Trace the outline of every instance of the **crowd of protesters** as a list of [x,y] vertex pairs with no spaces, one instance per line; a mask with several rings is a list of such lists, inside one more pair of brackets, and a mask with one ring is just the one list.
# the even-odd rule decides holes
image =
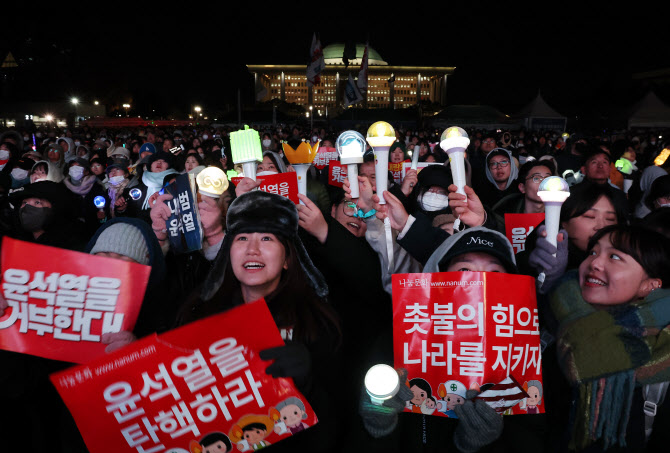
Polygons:
[[[49,246],[139,262],[153,268],[135,331],[102,336],[110,352],[148,334],[165,331],[264,297],[279,328],[293,331],[285,346],[261,352],[261,358],[275,361],[267,373],[292,378],[319,417],[319,424],[269,448],[296,451],[659,451],[670,442],[670,403],[662,397],[652,402],[647,392],[670,379],[670,160],[664,150],[670,143],[663,133],[624,133],[612,136],[562,135],[560,131],[503,131],[469,130],[470,144],[466,154],[466,197],[456,192],[447,155],[439,146],[440,130],[397,130],[389,162],[409,162],[416,152],[420,162],[435,163],[420,170],[408,170],[400,181],[391,174],[383,205],[375,191],[374,152],[368,147],[356,181],[345,181],[343,189],[329,184],[328,169],[309,168],[307,193],[298,207],[284,197],[254,190],[260,184],[247,177],[218,199],[203,196],[198,205],[203,236],[203,250],[179,254],[170,249],[166,226],[169,196],[160,192],[169,179],[180,173],[196,174],[209,166],[242,172],[232,161],[229,134],[237,129],[223,127],[114,129],[79,128],[10,129],[0,133],[0,233],[5,236]],[[469,392],[455,419],[398,414],[415,395],[409,385],[383,406],[372,405],[363,390],[364,373],[375,363],[393,364],[391,277],[396,272],[484,271],[541,276],[537,293],[543,343],[545,414],[499,417]],[[2,351],[0,426],[26,451],[86,451],[73,423],[46,376],[71,364]],[[528,236],[524,250],[515,255],[505,235],[505,214],[545,212],[537,188],[546,177],[558,175],[569,183],[571,195],[562,207],[557,245],[552,245],[542,224]],[[256,171],[268,174],[293,171],[281,148],[284,141],[295,148],[302,140],[333,149],[340,131],[325,127],[258,127],[264,156]],[[469,246],[474,235],[485,238],[492,250]],[[383,219],[390,219],[394,244],[386,244]],[[351,199],[351,184],[358,184],[360,197]],[[389,269],[388,245],[394,249],[393,268]],[[589,431],[600,416],[604,428]]]

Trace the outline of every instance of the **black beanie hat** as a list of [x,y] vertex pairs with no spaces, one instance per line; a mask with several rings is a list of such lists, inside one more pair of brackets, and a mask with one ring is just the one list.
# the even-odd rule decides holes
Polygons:
[[446,166],[438,164],[434,164],[423,168],[417,175],[417,179],[420,187],[423,188],[428,189],[432,186],[437,186],[442,188],[448,190],[449,185],[453,184],[453,179],[450,168]]
[[147,162],[149,169],[153,163],[158,160],[163,160],[168,164],[169,168],[173,167],[172,161],[173,163],[173,157],[171,153],[168,153],[164,151],[158,151],[153,154],[149,157]]
[[231,243],[236,235],[244,233],[271,233],[293,244],[297,252],[297,257],[310,285],[319,297],[325,297],[328,293],[328,288],[325,279],[321,273],[313,264],[298,235],[298,214],[295,204],[287,198],[278,195],[257,190],[246,193],[234,200],[228,209],[226,223],[226,233],[220,250],[205,281],[201,294],[203,300],[208,300],[212,298],[222,285],[225,273],[229,260]]

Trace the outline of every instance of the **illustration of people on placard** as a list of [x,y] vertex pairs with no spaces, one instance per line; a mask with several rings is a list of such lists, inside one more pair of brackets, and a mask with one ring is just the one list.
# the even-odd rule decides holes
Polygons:
[[229,434],[230,440],[236,443],[238,449],[242,452],[261,449],[271,445],[266,439],[273,432],[274,424],[273,420],[269,417],[264,415],[257,415],[246,415],[239,419],[237,423],[231,428]]
[[189,449],[191,453],[228,453],[233,450],[231,441],[228,436],[221,432],[213,432],[206,435],[199,441],[193,440],[190,442]]
[[464,384],[456,380],[449,380],[438,385],[438,394],[441,399],[438,403],[438,410],[450,418],[458,418],[454,410],[456,406],[464,404],[466,397],[466,392],[467,390]]
[[538,407],[541,403],[543,392],[543,387],[541,382],[537,380],[530,380],[523,383],[523,387],[529,396],[525,398],[519,403],[519,407],[528,414],[539,414],[540,412]]
[[309,426],[303,420],[307,419],[308,415],[306,411],[304,403],[297,397],[289,397],[278,404],[270,410],[270,417],[275,421],[274,433],[281,435],[289,432],[293,435],[304,430]]
[[414,378],[409,381],[408,385],[413,393],[412,399],[406,402],[406,407],[414,413],[423,413],[422,408],[426,400],[432,397],[432,390],[429,383],[425,380],[421,378]]

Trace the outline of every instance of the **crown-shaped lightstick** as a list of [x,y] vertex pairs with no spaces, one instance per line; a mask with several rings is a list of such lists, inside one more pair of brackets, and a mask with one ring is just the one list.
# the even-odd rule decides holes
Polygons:
[[245,124],[245,130],[230,132],[230,141],[233,160],[234,164],[242,164],[244,176],[256,180],[256,165],[263,160],[261,143],[258,131],[251,129]]
[[384,364],[378,364],[370,368],[366,374],[364,381],[365,388],[373,404],[378,405],[382,405],[384,401],[389,399],[396,395],[400,388],[399,375],[391,366]]
[[306,186],[307,182],[306,175],[307,171],[311,165],[318,151],[320,141],[318,141],[312,146],[307,142],[303,140],[295,150],[288,143],[284,142],[282,144],[284,154],[295,170],[297,175],[298,183],[298,192],[301,194],[306,195]]
[[465,130],[456,126],[452,126],[443,131],[440,140],[440,146],[449,156],[451,170],[454,183],[457,187],[457,192],[465,196],[464,188],[466,181],[464,158],[465,150],[468,146],[470,142],[469,137]]
[[381,205],[386,203],[382,193],[388,189],[388,161],[389,149],[396,139],[395,131],[389,123],[383,121],[379,121],[372,124],[368,130],[366,139],[373,149],[375,157],[376,191]]
[[[559,229],[561,207],[565,201],[570,195],[569,186],[566,180],[558,176],[551,176],[544,179],[540,184],[538,190],[538,195],[545,205],[545,223],[548,242],[557,247],[557,236]],[[537,277],[540,282],[544,282],[544,272]]]
[[566,132],[565,132],[561,134],[561,138],[562,137],[564,143],[566,143],[570,136],[571,135]]
[[356,131],[348,130],[339,135],[336,141],[336,148],[340,157],[340,162],[347,165],[347,177],[349,181],[351,190],[351,198],[357,198],[361,195],[359,193],[358,174],[358,168],[357,164],[363,163],[363,158],[366,147],[366,141],[362,134]]
[[196,180],[199,192],[213,198],[218,198],[229,188],[229,183],[225,173],[217,167],[211,166],[204,169],[197,175]]

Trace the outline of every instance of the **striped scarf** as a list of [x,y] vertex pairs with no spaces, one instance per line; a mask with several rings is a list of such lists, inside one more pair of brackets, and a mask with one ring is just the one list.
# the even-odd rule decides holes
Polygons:
[[570,420],[572,437],[570,448],[581,449],[596,441],[601,440],[605,449],[615,444],[626,446],[625,436],[635,387],[670,380],[670,290],[658,289],[649,294],[645,299],[634,303],[610,306],[605,309],[596,309],[582,298],[576,271],[571,271],[564,277],[550,297],[551,309],[559,324],[557,347],[558,360],[565,375],[575,390],[576,403]]

